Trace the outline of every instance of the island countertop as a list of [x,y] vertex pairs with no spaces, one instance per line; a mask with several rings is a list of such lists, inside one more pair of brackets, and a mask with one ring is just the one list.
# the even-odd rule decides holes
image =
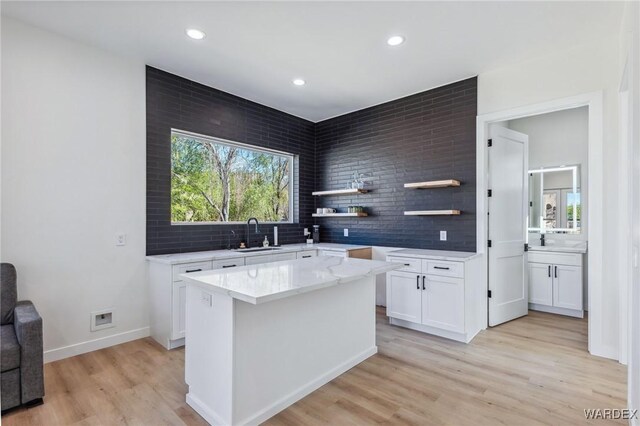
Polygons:
[[236,299],[253,304],[258,304],[324,288],[344,284],[368,276],[372,276],[401,268],[402,264],[389,262],[327,256],[316,257],[245,266],[229,269],[220,269],[180,275],[187,281],[206,288],[211,291],[226,294]]

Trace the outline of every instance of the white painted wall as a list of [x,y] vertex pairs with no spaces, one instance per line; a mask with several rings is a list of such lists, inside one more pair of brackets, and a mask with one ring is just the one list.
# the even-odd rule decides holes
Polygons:
[[[605,225],[616,223],[619,213],[615,207],[617,203],[617,192],[611,189],[616,188],[617,176],[618,123],[617,112],[619,73],[618,59],[619,37],[612,37],[566,51],[553,52],[548,55],[480,74],[478,80],[478,114],[485,114],[554,100],[602,90],[604,97],[604,155],[601,161],[604,178],[604,199],[600,201],[606,206],[615,206],[610,209],[604,209],[604,223],[605,227],[602,260],[603,265],[617,265],[619,237],[616,229]],[[601,300],[590,302],[602,304],[603,314],[603,327],[599,336],[604,348],[604,352],[609,356],[617,358],[619,342],[618,297],[618,274],[615,268],[607,268],[605,287]],[[590,277],[590,279],[604,279],[604,277]]]
[[[145,71],[143,63],[126,60],[103,51],[3,17],[2,22],[2,206],[1,239],[2,261],[14,263],[18,271],[18,291],[20,299],[32,299],[43,317],[45,356],[49,360],[148,335],[148,316],[145,263]],[[90,333],[90,311],[115,307],[116,327]],[[119,232],[127,233],[127,246],[115,247],[115,235]]]

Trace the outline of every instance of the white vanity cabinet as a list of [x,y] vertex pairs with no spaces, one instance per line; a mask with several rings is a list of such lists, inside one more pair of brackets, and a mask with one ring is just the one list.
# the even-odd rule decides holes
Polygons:
[[428,250],[400,250],[389,254],[386,261],[404,264],[403,268],[387,273],[387,315],[393,324],[468,343],[483,327],[481,303],[486,303],[486,290],[482,290],[480,281],[476,279],[481,271],[480,257],[474,253],[452,252]]
[[583,299],[583,255],[579,253],[547,252],[539,251],[530,251],[528,255],[529,277],[529,309],[577,317],[583,318],[584,314]]

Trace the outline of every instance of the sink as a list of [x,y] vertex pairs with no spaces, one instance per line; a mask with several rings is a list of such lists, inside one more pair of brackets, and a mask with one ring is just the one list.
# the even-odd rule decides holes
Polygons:
[[257,248],[253,248],[237,249],[233,251],[244,253],[247,252],[249,253],[254,252],[275,251],[283,249],[280,247],[255,247]]

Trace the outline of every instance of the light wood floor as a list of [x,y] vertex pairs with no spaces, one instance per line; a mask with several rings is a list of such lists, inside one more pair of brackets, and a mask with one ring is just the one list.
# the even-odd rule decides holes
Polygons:
[[[613,361],[590,356],[586,347],[587,325],[586,320],[533,312],[527,317],[484,331],[467,345],[388,325],[383,310],[378,310],[378,339],[379,353],[269,420],[268,425],[330,424],[335,425],[365,424],[464,425],[536,425],[568,425],[587,424],[582,410],[586,408],[624,408],[626,396],[626,368]],[[148,338],[48,364],[45,368],[46,394],[44,406],[10,412],[1,418],[4,425],[55,425],[60,424],[93,425],[135,424],[144,425],[199,425],[205,422],[183,402],[186,390],[183,378],[184,349],[167,351]],[[592,424],[606,424],[601,419]]]

